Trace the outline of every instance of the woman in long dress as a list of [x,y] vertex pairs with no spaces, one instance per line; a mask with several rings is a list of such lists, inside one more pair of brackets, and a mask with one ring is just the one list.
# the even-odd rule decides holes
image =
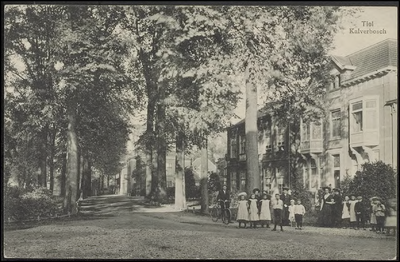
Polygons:
[[259,217],[262,228],[265,224],[268,229],[271,221],[270,198],[269,200],[267,194],[263,194],[263,198],[259,201]]
[[354,195],[352,195],[351,198],[350,202],[349,200],[350,206],[350,223],[352,228],[354,229],[356,228],[356,224],[357,220],[355,209],[355,205],[358,201]]
[[245,198],[245,194],[239,194],[238,208],[237,215],[237,219],[236,219],[239,224],[239,228],[241,228],[241,225],[243,222],[244,226],[245,227],[246,227],[248,219],[249,219],[248,206],[248,202]]
[[333,214],[332,210],[334,202],[333,199],[333,195],[332,197],[331,191],[329,187],[325,187],[324,189],[325,193],[322,199],[321,208],[321,226],[326,227],[331,227],[333,223]]
[[250,228],[254,228],[256,227],[256,223],[259,221],[258,206],[258,200],[256,199],[256,195],[253,193],[248,201],[249,215]]

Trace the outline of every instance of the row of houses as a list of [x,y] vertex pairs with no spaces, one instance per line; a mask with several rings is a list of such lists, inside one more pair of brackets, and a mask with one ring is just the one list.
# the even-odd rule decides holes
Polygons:
[[[260,178],[262,189],[266,190],[290,185],[290,178],[289,173],[296,172],[301,175],[305,187],[312,192],[316,192],[320,187],[329,186],[337,188],[341,188],[341,182],[347,175],[351,177],[360,169],[363,163],[372,161],[381,160],[397,169],[397,40],[388,39],[346,56],[331,56],[332,69],[330,72],[332,79],[325,98],[326,110],[326,117],[310,123],[301,123],[296,126],[291,124],[282,125],[272,115],[267,106],[258,112],[259,139],[258,144]],[[224,170],[219,172],[224,175],[229,188],[233,190],[245,190],[247,181],[246,175],[245,130],[245,119],[227,129],[227,154],[221,165]],[[295,171],[291,162],[294,155],[300,156]],[[295,142],[299,146],[289,146]],[[300,132],[293,132],[294,128]]]

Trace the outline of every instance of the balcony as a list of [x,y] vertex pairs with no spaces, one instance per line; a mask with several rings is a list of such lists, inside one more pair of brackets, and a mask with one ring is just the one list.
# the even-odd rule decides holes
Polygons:
[[352,147],[371,146],[375,146],[379,145],[379,135],[378,130],[369,131],[364,131],[350,134],[350,146]]
[[309,153],[322,153],[323,151],[323,143],[322,139],[318,139],[320,140],[301,141],[300,150],[300,151],[302,154]]

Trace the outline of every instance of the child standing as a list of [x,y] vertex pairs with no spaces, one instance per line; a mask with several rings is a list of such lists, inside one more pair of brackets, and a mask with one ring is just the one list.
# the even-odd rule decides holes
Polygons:
[[294,211],[294,215],[296,223],[296,229],[302,230],[303,216],[304,218],[305,212],[305,208],[302,204],[300,198],[299,200],[298,198],[296,206],[295,204],[293,210]]
[[349,202],[350,206],[350,223],[352,228],[355,229],[356,229],[356,225],[357,219],[355,209],[355,204],[359,201],[355,199],[357,198],[353,195],[352,194],[351,199]]
[[370,231],[375,231],[377,226],[377,221],[376,216],[374,211],[376,204],[377,206],[378,199],[375,197],[374,197],[370,199],[371,203],[370,210],[370,223],[371,227]]
[[294,214],[295,200],[293,199],[291,200],[290,201],[290,205],[288,209],[289,215],[289,217],[288,218],[292,228],[295,222],[295,212]]
[[238,195],[239,199],[238,203],[237,220],[239,224],[239,228],[241,228],[241,224],[244,223],[244,228],[246,227],[249,216],[248,211],[248,201],[245,199],[246,193],[243,192]]
[[271,219],[270,200],[267,195],[268,194],[263,194],[263,198],[259,201],[259,217],[262,228],[265,224],[267,228],[271,227],[269,226]]
[[275,198],[272,202],[271,205],[273,210],[274,216],[274,227],[272,230],[272,231],[276,231],[276,226],[279,224],[281,231],[283,231],[282,224],[283,206],[283,202],[280,198],[280,194],[278,192],[276,195],[275,193]]
[[350,222],[350,198],[347,196],[346,195],[342,204],[342,222],[343,228],[347,228],[349,226]]
[[364,230],[366,230],[365,225],[365,216],[366,212],[365,207],[362,196],[357,196],[358,202],[356,203],[354,208],[355,208],[357,223],[357,229],[360,229],[360,223]]
[[248,201],[248,208],[249,218],[250,228],[256,228],[256,224],[259,220],[258,207],[258,201],[256,198],[256,194],[252,193],[254,194],[251,194],[250,198]]
[[385,214],[386,209],[384,205],[382,204],[380,200],[377,200],[376,203],[373,208],[374,216],[375,214],[377,224],[376,227],[376,231],[379,235],[379,233],[384,233]]

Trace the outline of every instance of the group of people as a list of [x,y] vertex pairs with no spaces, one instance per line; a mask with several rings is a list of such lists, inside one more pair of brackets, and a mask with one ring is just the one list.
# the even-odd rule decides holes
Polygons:
[[321,203],[321,207],[319,221],[320,226],[327,227],[337,227],[350,228],[358,230],[362,228],[365,230],[368,223],[370,224],[370,230],[379,233],[389,233],[392,229],[395,234],[397,218],[397,205],[394,199],[390,201],[389,200],[387,208],[381,198],[377,197],[373,197],[368,200],[360,196],[350,195],[352,196],[344,196],[343,200],[339,189],[335,189],[331,190],[329,187],[325,187]]
[[[279,224],[280,230],[283,231],[283,226],[296,224],[296,229],[302,229],[303,225],[303,217],[305,213],[305,209],[300,200],[294,201],[288,193],[288,188],[284,187],[282,195],[278,193],[271,197],[266,191],[261,194],[259,189],[255,188],[248,199],[247,197],[247,193],[243,192],[238,194],[238,207],[236,220],[239,224],[239,228],[246,228],[248,223],[250,228],[256,228],[258,224],[259,226],[269,228],[272,221],[274,226],[272,231],[276,231]],[[229,201],[230,196],[224,184],[222,189],[218,194],[217,200],[220,202],[222,208],[229,208]]]

